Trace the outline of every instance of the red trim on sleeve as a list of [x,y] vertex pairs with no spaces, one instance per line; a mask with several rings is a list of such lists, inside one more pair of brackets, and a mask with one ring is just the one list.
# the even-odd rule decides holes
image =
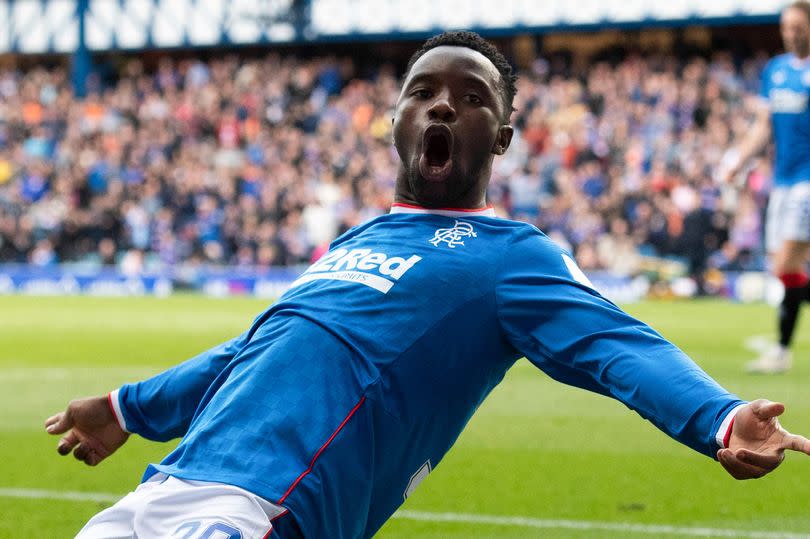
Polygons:
[[317,460],[322,453],[334,439],[364,402],[367,397],[363,396],[328,439],[320,448],[313,457],[308,468],[303,472],[299,476],[276,503],[280,506],[305,476],[311,472]]
[[273,529],[273,527],[271,526],[267,533],[264,535],[262,539],[268,539],[272,533]]
[[116,421],[116,425],[117,424],[119,423],[119,419],[112,401],[112,392],[109,392],[107,396],[107,402],[111,412]]
[[736,417],[732,418],[727,430],[724,436],[723,440],[723,444],[724,448],[728,448],[731,434],[734,423]]

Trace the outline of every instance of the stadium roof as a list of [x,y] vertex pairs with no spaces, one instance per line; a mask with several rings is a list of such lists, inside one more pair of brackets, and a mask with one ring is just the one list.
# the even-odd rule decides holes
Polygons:
[[358,0],[10,0],[0,5],[0,52],[39,53],[70,53],[83,43],[91,51],[128,50],[308,42],[420,38],[447,29],[472,29],[491,35],[525,32],[544,32],[574,29],[750,22],[775,22],[777,15],[788,0],[548,0],[542,3],[533,0]]

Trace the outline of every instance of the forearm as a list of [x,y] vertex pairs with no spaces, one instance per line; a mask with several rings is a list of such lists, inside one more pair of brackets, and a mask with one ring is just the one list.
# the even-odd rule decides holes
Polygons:
[[757,116],[753,124],[747,133],[735,146],[738,155],[735,169],[742,167],[752,158],[762,151],[769,141],[771,136],[770,114],[763,104],[759,104],[757,111]]
[[607,331],[546,353],[548,358],[538,365],[551,376],[563,382],[611,396],[635,411],[671,437],[703,454],[714,458],[728,429],[729,416],[743,401],[724,390],[682,352],[647,328],[640,326],[617,329],[615,333]]
[[661,339],[660,343],[629,349],[621,353],[615,351],[603,364],[604,383],[610,388],[611,395],[636,411],[674,439],[710,457],[715,458],[717,449],[725,447],[724,443],[734,411],[744,402],[720,386],[682,352],[673,345]]
[[531,361],[549,375],[562,382],[616,398],[677,440],[713,458],[718,448],[717,438],[723,422],[731,411],[742,401],[722,388],[681,351],[648,326],[630,316],[596,292],[569,256],[543,240],[532,242],[527,240],[517,256],[507,257],[512,265],[507,276],[498,288],[499,318],[510,342]]
[[762,151],[762,150],[768,142],[770,137],[770,129],[767,127],[755,126],[749,134],[737,147],[739,158],[738,166],[743,166],[752,158]]
[[159,441],[166,441],[184,435],[207,390],[239,351],[246,342],[247,336],[245,334],[211,349],[155,376],[146,380],[131,384],[127,384],[110,394],[110,403],[121,425],[126,431],[138,434],[148,439]]

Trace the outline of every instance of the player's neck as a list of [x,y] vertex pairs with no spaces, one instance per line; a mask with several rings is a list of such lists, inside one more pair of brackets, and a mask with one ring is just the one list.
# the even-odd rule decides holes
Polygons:
[[476,194],[471,193],[467,196],[456,198],[458,199],[432,202],[418,199],[410,190],[402,187],[402,182],[398,182],[394,197],[394,203],[427,209],[450,209],[462,211],[469,210],[478,210],[487,208],[486,197],[485,192],[480,192]]
[[418,182],[425,191],[419,195],[409,179],[413,172],[400,165],[398,169],[394,193],[394,202],[430,209],[443,209],[452,208],[462,210],[476,210],[486,208],[486,198],[487,188],[491,174],[491,158],[488,165],[484,167],[476,174],[469,175],[465,178],[457,178],[445,180],[447,182],[460,182],[464,185],[455,185],[456,189],[451,189],[451,185],[437,186],[429,186],[429,182],[424,181]]

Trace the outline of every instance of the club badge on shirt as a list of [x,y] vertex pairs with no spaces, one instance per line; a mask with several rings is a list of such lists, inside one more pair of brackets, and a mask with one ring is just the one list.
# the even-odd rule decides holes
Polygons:
[[429,242],[436,247],[438,247],[445,242],[449,248],[453,249],[457,246],[465,246],[463,238],[471,237],[476,238],[477,236],[471,224],[464,221],[455,220],[454,228],[443,228],[436,230],[434,237]]

